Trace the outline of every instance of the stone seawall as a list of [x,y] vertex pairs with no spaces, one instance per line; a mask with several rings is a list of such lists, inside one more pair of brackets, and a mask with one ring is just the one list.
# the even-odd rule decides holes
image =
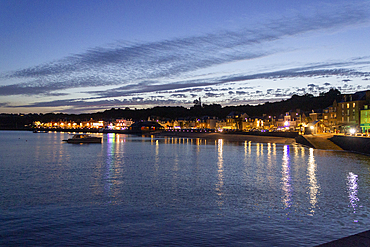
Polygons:
[[300,135],[299,134],[298,132],[261,132],[257,131],[245,132],[235,132],[229,131],[231,132],[225,132],[228,134],[236,134],[245,135],[262,136],[276,137],[291,138],[295,138]]
[[340,147],[344,150],[360,153],[370,155],[370,138],[363,137],[343,136],[336,135],[329,139],[331,141]]
[[296,142],[300,144],[304,145],[308,147],[315,148],[314,145],[313,145],[304,137],[300,135],[296,137],[295,138]]

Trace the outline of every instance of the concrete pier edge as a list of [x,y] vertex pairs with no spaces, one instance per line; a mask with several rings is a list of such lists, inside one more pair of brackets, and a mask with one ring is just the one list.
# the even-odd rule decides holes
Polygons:
[[370,155],[370,138],[366,137],[362,137],[348,136],[338,135],[323,134],[319,135],[302,135],[295,138],[296,142],[303,145],[317,149],[328,150],[333,150],[337,151],[342,150],[362,154],[366,155]]
[[336,240],[330,242],[318,245],[315,247],[359,247],[366,246],[366,247],[370,246],[370,230],[368,231],[363,232]]

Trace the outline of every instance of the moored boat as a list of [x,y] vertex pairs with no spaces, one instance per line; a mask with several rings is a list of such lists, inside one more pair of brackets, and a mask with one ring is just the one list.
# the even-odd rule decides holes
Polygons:
[[68,143],[101,143],[102,138],[100,137],[91,136],[87,134],[76,134],[72,136],[74,137],[62,141],[66,141]]

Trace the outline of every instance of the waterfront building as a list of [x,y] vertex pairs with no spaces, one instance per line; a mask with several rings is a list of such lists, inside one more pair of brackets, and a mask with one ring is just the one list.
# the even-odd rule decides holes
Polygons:
[[299,113],[295,111],[289,111],[291,112],[286,112],[285,115],[280,115],[277,122],[277,127],[278,129],[295,130],[297,127],[301,122],[301,115],[299,115]]
[[206,125],[207,127],[205,128],[212,129],[216,129],[216,125],[218,121],[219,120],[215,117],[207,117],[206,121]]
[[130,126],[134,123],[130,118],[130,120],[124,119],[116,119],[114,123],[114,129],[119,130],[125,129]]
[[226,124],[227,124],[225,120],[226,119],[222,119],[216,122],[216,129],[221,130],[226,129]]
[[334,131],[336,130],[338,126],[337,115],[337,108],[338,104],[337,104],[336,100],[335,100],[332,105],[328,107],[323,110],[323,123],[331,130],[329,131]]
[[370,132],[370,112],[369,105],[364,105],[363,109],[361,110],[360,111],[360,125],[362,132],[362,133],[366,133],[368,136]]
[[155,131],[162,130],[163,130],[163,128],[158,122],[154,121],[139,121],[141,122],[136,122],[131,125],[128,129],[133,132],[138,132],[138,133]]
[[227,129],[236,130],[243,130],[243,122],[246,122],[248,118],[248,114],[244,113],[240,113],[236,112],[233,111],[228,114],[226,118],[226,124],[225,128]]
[[360,119],[361,115],[360,113],[361,109],[364,109],[364,105],[369,105],[370,101],[370,90],[366,90],[368,91],[363,91],[357,92],[353,94],[344,94],[341,102],[338,102],[337,111],[337,119],[338,125],[344,133],[350,128],[359,128],[361,120]]
[[315,122],[321,120],[322,120],[322,114],[318,112],[314,112],[314,111],[313,109],[311,113],[309,113],[309,116],[310,122]]
[[265,113],[263,116],[264,125],[264,129],[273,129],[277,126],[276,117],[274,116],[269,115],[268,117]]

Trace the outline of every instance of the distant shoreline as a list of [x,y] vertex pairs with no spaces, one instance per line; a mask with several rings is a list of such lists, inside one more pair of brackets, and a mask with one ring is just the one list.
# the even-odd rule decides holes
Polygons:
[[[249,141],[259,143],[271,143],[292,144],[296,143],[295,138],[279,137],[275,136],[255,135],[248,133],[237,133],[203,132],[181,132],[163,131],[151,133],[141,133],[125,131],[104,131],[103,133],[131,134],[138,135],[150,136],[161,137],[175,137],[190,138],[194,139],[198,138],[210,140],[215,140],[222,139],[226,141],[234,142],[238,142]],[[98,133],[98,130],[92,129],[38,129],[38,131],[47,131],[54,132],[52,131],[63,132],[77,132]],[[0,129],[6,131],[32,131],[35,129]]]

